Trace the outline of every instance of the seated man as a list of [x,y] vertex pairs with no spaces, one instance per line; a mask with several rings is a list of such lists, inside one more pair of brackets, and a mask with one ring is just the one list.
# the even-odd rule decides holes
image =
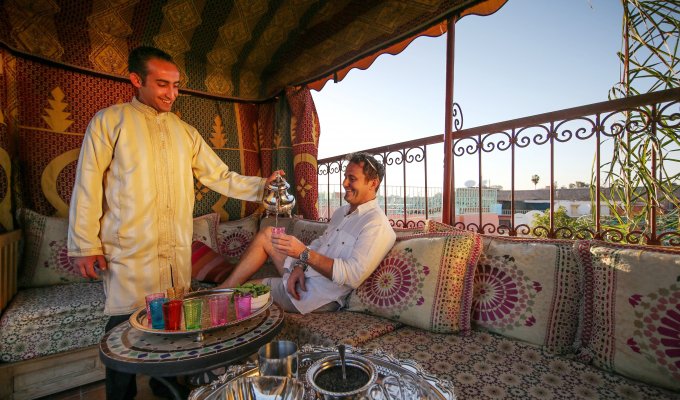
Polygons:
[[259,232],[244,254],[236,268],[219,287],[234,287],[243,283],[250,277],[271,257],[281,278],[267,278],[261,281],[271,286],[273,299],[287,312],[309,313],[315,311],[333,311],[344,305],[346,296],[373,272],[394,244],[396,236],[384,212],[379,206],[376,199],[377,192],[384,175],[384,166],[368,153],[354,153],[345,157],[349,162],[346,168],[343,183],[345,191],[344,199],[348,203],[335,211],[325,233],[307,247],[296,237],[281,233],[273,233],[270,227]]

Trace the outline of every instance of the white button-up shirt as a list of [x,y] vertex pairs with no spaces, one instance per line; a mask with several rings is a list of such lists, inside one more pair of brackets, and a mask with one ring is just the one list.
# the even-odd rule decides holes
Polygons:
[[[311,312],[323,305],[335,301],[344,306],[346,296],[363,282],[378,266],[381,261],[393,246],[396,236],[384,212],[375,199],[358,206],[354,212],[347,214],[350,204],[346,205],[336,210],[324,234],[309,245],[310,249],[327,257],[334,258],[331,281],[311,267],[305,272],[307,292],[299,290],[300,300],[295,299],[287,293],[295,307],[303,314]],[[284,264],[283,284],[287,287],[287,283],[293,264],[297,259],[288,257]]]

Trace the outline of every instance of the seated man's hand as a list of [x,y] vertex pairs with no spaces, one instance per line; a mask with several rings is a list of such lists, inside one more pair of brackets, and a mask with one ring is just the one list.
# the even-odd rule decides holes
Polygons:
[[275,250],[286,255],[294,258],[298,258],[302,252],[306,247],[301,241],[294,236],[281,233],[271,233],[271,239],[272,245]]
[[288,279],[287,284],[287,292],[297,300],[300,300],[300,296],[297,290],[298,283],[301,290],[306,292],[305,278],[304,271],[298,267],[294,267]]
[[73,257],[73,262],[74,266],[78,268],[82,276],[86,278],[98,279],[99,277],[95,270],[95,266],[101,270],[107,270],[107,263],[105,257],[102,255],[94,255],[92,256]]

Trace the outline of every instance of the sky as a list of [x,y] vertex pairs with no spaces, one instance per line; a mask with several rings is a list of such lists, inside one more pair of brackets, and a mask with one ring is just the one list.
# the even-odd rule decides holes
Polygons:
[[[454,79],[454,100],[462,107],[464,128],[468,128],[607,100],[609,90],[620,80],[621,68],[617,53],[621,48],[622,5],[619,0],[509,0],[504,7],[490,17],[466,16],[456,24]],[[396,56],[382,54],[368,70],[353,70],[339,83],[330,82],[320,91],[311,91],[320,120],[319,159],[355,151],[444,133],[445,118],[446,34],[437,38],[422,37],[417,39],[404,51]],[[556,152],[558,185],[589,180],[592,163],[592,144],[587,152],[582,150],[583,143],[569,143]],[[526,150],[523,163],[517,163],[516,176],[518,189],[535,188],[529,177],[535,173],[542,177],[540,188],[549,182],[548,146]],[[510,188],[509,155],[499,155],[483,160],[483,179],[488,184]],[[440,147],[435,151],[428,150],[428,186],[441,186],[443,158]],[[471,168],[457,168],[456,187],[463,186],[463,182],[478,179],[476,159]],[[409,176],[409,184],[422,185],[423,176]],[[388,181],[388,185],[401,183]]]

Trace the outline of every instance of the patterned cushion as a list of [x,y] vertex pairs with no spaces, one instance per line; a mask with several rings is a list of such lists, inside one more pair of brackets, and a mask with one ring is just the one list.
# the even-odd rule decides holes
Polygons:
[[5,362],[21,361],[98,344],[103,336],[108,317],[103,314],[105,297],[101,281],[92,283],[78,283],[20,290],[0,319],[0,361]]
[[192,241],[199,241],[205,243],[213,249],[217,250],[218,241],[217,228],[219,221],[219,214],[213,213],[194,218],[193,223],[193,234]]
[[427,233],[424,227],[403,228],[397,227],[393,227],[393,229],[396,235],[396,237],[404,237],[422,233]]
[[470,336],[464,337],[457,334],[437,334],[409,327],[404,327],[363,344],[363,348],[384,350],[398,358],[415,360],[429,373],[452,382],[458,400],[529,399],[678,399],[678,394],[670,392],[603,371],[592,366],[549,353],[544,349],[531,344],[483,331],[473,330]]
[[473,325],[514,338],[544,346],[547,350],[558,354],[573,353],[578,323],[579,308],[582,295],[580,266],[572,249],[574,242],[565,240],[534,240],[514,239],[484,236],[483,240],[484,244],[482,254],[478,262],[474,280],[474,295],[472,309]]
[[319,237],[324,233],[328,226],[328,222],[323,222],[302,219],[295,222],[293,229],[293,235],[301,241],[306,245],[308,245],[315,239]]
[[598,241],[580,241],[577,246],[585,277],[585,297],[582,327],[580,357],[591,360],[595,366],[677,391],[680,387],[680,251],[667,249],[655,249],[641,246],[615,245]]
[[258,230],[259,215],[253,215],[236,221],[220,222],[217,227],[218,243],[218,249],[219,253],[227,257],[234,258],[240,258],[254,237]]
[[19,288],[37,287],[78,282],[90,282],[90,279],[82,277],[78,269],[73,266],[67,254],[67,241],[68,219],[44,216],[28,209],[24,209],[20,212],[25,242],[23,260],[18,279]]
[[466,232],[466,231],[444,223],[433,220],[428,219],[425,224],[424,228],[424,232],[429,233],[445,232],[458,231]]
[[192,242],[192,253],[191,257],[192,269],[192,279],[206,282],[221,283],[225,280],[234,268],[235,264],[226,259],[226,258],[212,249],[207,245],[199,241]]
[[420,235],[397,239],[396,243],[377,268],[362,285],[351,294],[349,302],[349,310],[362,311],[400,321],[405,324],[437,332],[467,332],[470,328],[470,314],[473,290],[473,276],[476,264],[480,254],[481,238],[475,234],[464,232],[451,232],[438,234]]
[[354,346],[360,346],[372,339],[376,338],[393,331],[403,324],[382,318],[359,313],[344,311],[337,312],[311,313],[303,315],[294,313],[286,313],[285,317],[284,326],[280,334],[280,338],[285,338],[299,343],[332,346],[342,343]]

